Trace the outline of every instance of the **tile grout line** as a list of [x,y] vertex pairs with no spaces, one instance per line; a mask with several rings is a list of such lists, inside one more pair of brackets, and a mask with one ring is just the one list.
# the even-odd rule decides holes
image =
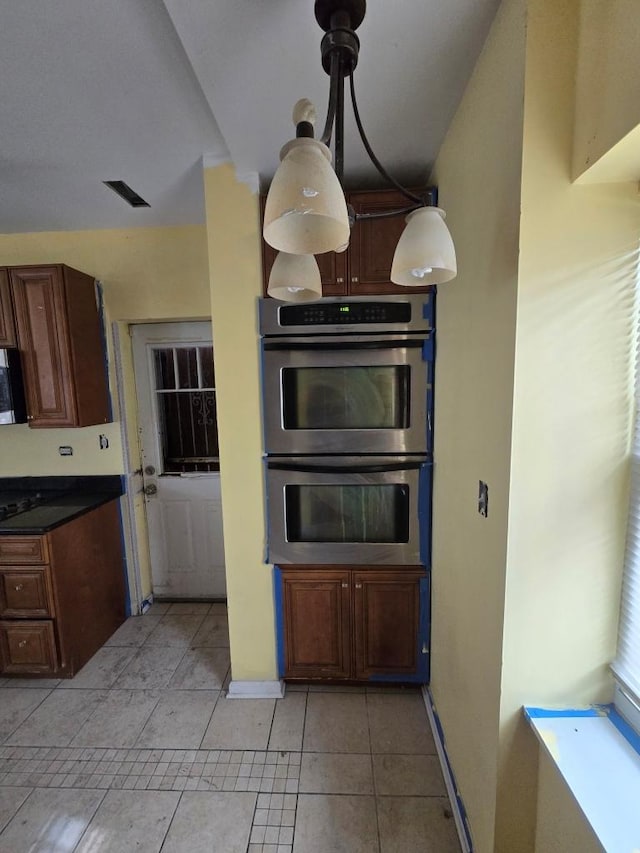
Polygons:
[[367,724],[369,740],[369,750],[372,779],[373,795],[376,818],[376,829],[378,844],[378,851],[380,851],[382,846],[380,831],[378,809],[378,800],[375,776],[374,761],[373,747],[371,735],[371,728],[369,712],[369,694],[365,693],[365,707],[367,718]]

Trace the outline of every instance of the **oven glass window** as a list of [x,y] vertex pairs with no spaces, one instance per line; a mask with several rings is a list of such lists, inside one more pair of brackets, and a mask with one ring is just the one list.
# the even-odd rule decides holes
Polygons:
[[358,429],[408,429],[410,416],[409,401],[410,365],[405,365],[376,366],[285,368],[282,372],[283,394],[283,416],[284,428],[289,430]]
[[291,542],[366,543],[405,543],[409,541],[409,487],[404,484],[384,484],[380,485],[287,485],[285,489],[287,541]]

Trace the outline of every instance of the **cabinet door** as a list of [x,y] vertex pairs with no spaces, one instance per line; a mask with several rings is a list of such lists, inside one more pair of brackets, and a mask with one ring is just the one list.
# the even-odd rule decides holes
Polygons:
[[[351,295],[386,294],[401,293],[405,294],[430,290],[430,287],[407,288],[393,284],[390,279],[392,262],[396,246],[405,226],[405,216],[397,216],[388,218],[358,221],[352,230],[349,252],[349,291]],[[350,193],[349,200],[357,213],[378,213],[410,206],[411,202],[398,191],[380,191],[374,192]]]
[[84,426],[105,423],[109,417],[109,398],[101,323],[96,302],[95,282],[92,277],[65,266],[11,268],[10,273],[18,340],[24,372],[29,425],[35,427]]
[[284,677],[320,677],[337,679],[350,677],[350,573],[346,571],[319,571],[302,569],[297,571],[281,571],[284,642]]
[[421,644],[428,639],[421,637],[421,623],[420,581],[426,577],[420,570],[400,570],[385,572],[371,571],[353,571],[354,601],[355,674],[358,679],[369,679],[382,676],[399,680],[415,680],[424,667],[423,657],[427,656],[427,649]]
[[53,597],[49,575],[48,567],[35,568],[24,566],[0,568],[0,618],[28,617],[33,618],[49,617],[54,615]]
[[0,269],[0,347],[15,347],[16,343],[15,326],[9,284],[9,279],[7,269]]
[[53,627],[51,622],[45,621],[8,622],[0,622],[0,673],[7,674],[44,674],[56,672],[57,667],[57,657]]
[[24,372],[29,424],[33,426],[72,426],[76,424],[76,413],[72,379],[72,368],[68,329],[65,312],[65,298],[64,283],[59,268],[55,267],[11,269],[11,283],[15,306],[18,341],[21,353]]

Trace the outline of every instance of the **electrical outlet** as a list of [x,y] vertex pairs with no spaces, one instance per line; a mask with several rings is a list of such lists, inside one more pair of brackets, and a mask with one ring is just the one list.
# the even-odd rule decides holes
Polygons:
[[73,454],[73,448],[70,446],[59,446],[59,454],[62,456],[72,456]]
[[486,518],[488,515],[488,485],[484,482],[480,480],[479,482],[478,501],[478,510],[479,514]]
[[107,436],[103,434],[99,434],[99,448],[102,450],[107,449],[109,446],[109,442]]

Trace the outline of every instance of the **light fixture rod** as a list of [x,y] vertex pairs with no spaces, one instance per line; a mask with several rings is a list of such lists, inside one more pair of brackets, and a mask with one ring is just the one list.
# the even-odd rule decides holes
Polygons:
[[338,56],[335,52],[331,54],[330,79],[330,85],[329,100],[325,125],[320,141],[327,146],[330,144],[332,135],[333,127],[336,115],[338,92]]
[[343,184],[344,164],[344,60],[342,54],[339,54],[338,61],[338,77],[337,108],[335,122],[335,163],[334,168],[341,185]]
[[366,136],[360,117],[356,99],[354,83],[354,75],[352,70],[350,77],[350,85],[351,97],[355,121],[362,141],[366,151],[370,159],[382,177],[398,189],[405,197],[419,206],[424,206],[424,201],[419,197],[405,189],[397,180],[390,175],[382,165],[376,156],[371,147]]

